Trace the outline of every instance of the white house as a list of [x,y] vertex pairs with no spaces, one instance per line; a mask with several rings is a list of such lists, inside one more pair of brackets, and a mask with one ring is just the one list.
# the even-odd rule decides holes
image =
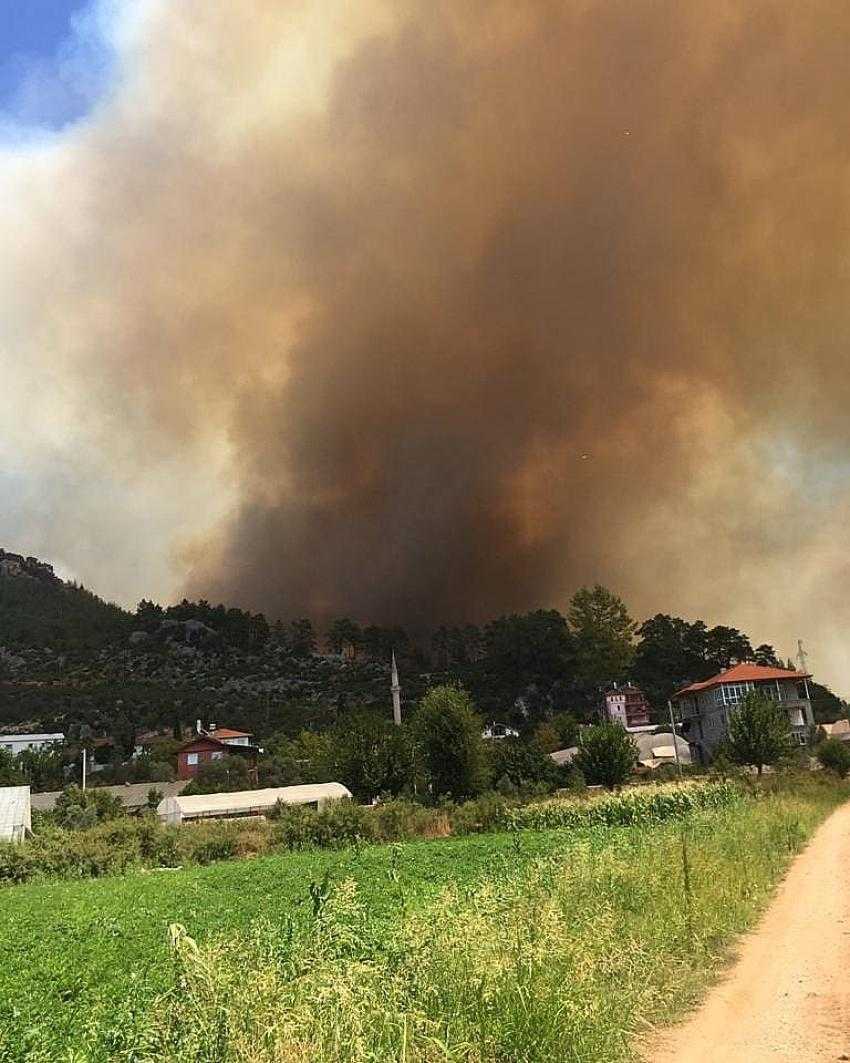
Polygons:
[[12,787],[0,787],[0,842],[19,842],[23,840],[27,832],[31,832],[31,817],[30,786],[14,786]]
[[808,687],[811,674],[781,668],[762,666],[751,663],[743,663],[734,666],[705,681],[691,684],[672,696],[678,708],[684,734],[703,759],[709,759],[719,743],[728,736],[730,716],[750,691],[757,691],[781,705],[787,712],[793,740],[802,746],[806,744],[808,728],[814,723]]
[[65,739],[64,733],[43,734],[0,734],[0,749],[7,749],[14,757],[27,750],[40,750],[55,744],[62,744]]
[[519,737],[519,731],[502,722],[492,722],[486,726],[482,733],[483,739],[499,739]]

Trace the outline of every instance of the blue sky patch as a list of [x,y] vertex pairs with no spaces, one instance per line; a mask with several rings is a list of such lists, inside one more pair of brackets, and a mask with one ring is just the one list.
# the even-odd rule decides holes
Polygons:
[[110,80],[113,57],[108,43],[104,38],[96,0],[0,0],[0,136],[5,141],[23,139],[59,130],[84,116],[104,93]]

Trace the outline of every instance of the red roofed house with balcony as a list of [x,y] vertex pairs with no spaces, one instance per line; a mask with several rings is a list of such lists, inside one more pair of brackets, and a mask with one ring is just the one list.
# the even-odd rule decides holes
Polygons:
[[678,708],[685,735],[703,759],[710,759],[718,744],[728,736],[730,715],[750,691],[757,691],[781,705],[787,711],[793,740],[805,746],[808,730],[814,723],[808,687],[809,673],[742,662],[705,681],[691,684],[672,696]]
[[203,730],[199,723],[197,735],[182,746],[177,752],[177,774],[179,779],[192,779],[205,763],[227,756],[238,755],[245,756],[249,761],[249,767],[255,770],[257,749],[252,743],[251,733],[225,728],[217,728],[212,724],[208,730]]

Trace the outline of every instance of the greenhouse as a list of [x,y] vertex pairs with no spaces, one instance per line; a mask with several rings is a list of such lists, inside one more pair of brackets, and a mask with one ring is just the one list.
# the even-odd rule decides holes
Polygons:
[[0,787],[0,841],[22,842],[26,833],[31,832],[31,817],[30,786],[11,786],[9,787]]
[[157,815],[164,823],[175,824],[206,819],[239,818],[265,815],[278,803],[311,806],[320,810],[330,801],[352,798],[350,791],[339,782],[325,783],[202,795],[178,795],[164,798],[157,807]]

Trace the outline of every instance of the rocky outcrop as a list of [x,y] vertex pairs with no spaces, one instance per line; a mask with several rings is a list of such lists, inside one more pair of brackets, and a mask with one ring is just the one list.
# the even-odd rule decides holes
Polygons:
[[0,548],[0,578],[31,578],[57,584],[62,582],[54,573],[53,566],[32,556],[25,557],[19,554],[8,552]]

